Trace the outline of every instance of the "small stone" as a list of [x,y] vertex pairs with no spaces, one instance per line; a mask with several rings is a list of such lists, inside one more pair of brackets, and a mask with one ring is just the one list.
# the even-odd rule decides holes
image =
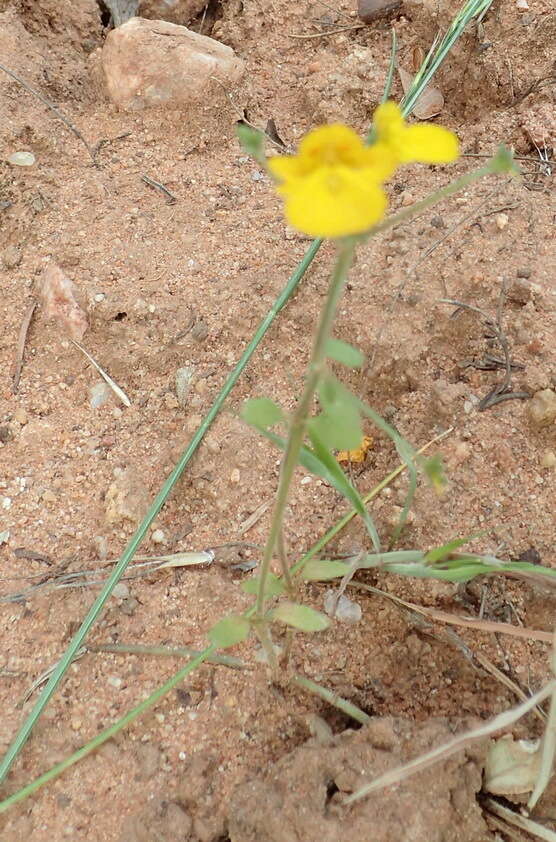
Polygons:
[[228,46],[180,26],[160,20],[153,21],[135,17],[108,33],[102,52],[102,64],[109,98],[122,110],[136,111],[151,107],[180,108],[206,104],[208,92],[215,85],[213,78],[217,78],[227,89],[233,88],[245,71],[243,63]]
[[504,230],[508,226],[509,219],[508,215],[504,213],[498,213],[495,218],[495,223],[497,227],[500,231]]
[[125,599],[129,597],[130,593],[129,588],[126,583],[122,582],[118,582],[115,586],[112,592],[112,597],[119,599]]
[[105,293],[98,293],[94,295],[94,300],[96,303],[100,303],[104,301],[106,297]]
[[404,191],[401,195],[401,205],[404,207],[408,207],[414,203],[414,197],[412,193],[408,191]]
[[208,326],[206,324],[202,319],[199,319],[194,325],[190,332],[192,337],[195,341],[200,343],[205,341],[209,334]]
[[353,624],[358,623],[361,619],[362,615],[362,611],[359,604],[350,600],[342,594],[338,599],[335,591],[329,590],[325,594],[324,605],[325,612],[330,616],[342,622]]
[[546,450],[543,454],[541,460],[541,465],[543,468],[550,469],[554,468],[556,465],[556,453],[550,450]]
[[176,370],[175,380],[177,401],[179,406],[183,408],[187,406],[190,391],[192,382],[195,375],[195,369],[189,366],[185,366]]
[[18,407],[15,411],[13,415],[13,419],[22,426],[26,425],[28,422],[28,418],[26,410],[22,407]]
[[525,267],[517,269],[516,274],[517,278],[523,279],[527,279],[526,280],[530,278],[532,273],[531,269],[526,267]]
[[18,151],[11,154],[8,158],[8,162],[14,166],[27,167],[34,165],[36,159],[33,153],[25,151]]
[[115,479],[108,488],[105,495],[106,517],[107,522],[111,524],[120,523],[127,520],[137,523],[141,521],[150,504],[150,496],[146,487],[134,470],[129,468],[123,471],[119,470]]
[[124,615],[129,616],[133,616],[140,602],[134,597],[130,597],[121,601],[120,610]]
[[234,484],[235,484],[239,483],[240,479],[240,472],[238,468],[234,468],[231,473],[230,476],[230,482]]
[[7,543],[9,539],[10,535],[10,531],[8,530],[3,530],[0,534],[0,545]]
[[112,687],[116,689],[120,689],[123,683],[122,679],[120,677],[116,676],[109,676],[107,680],[107,683]]
[[545,389],[536,392],[527,405],[527,411],[530,422],[534,427],[539,428],[547,427],[554,423],[556,416],[556,393],[550,389]]
[[6,248],[2,254],[2,261],[4,266],[7,270],[11,270],[15,268],[20,264],[22,257],[21,249],[17,245],[13,244]]
[[12,502],[11,498],[7,497],[3,497],[2,500],[2,508],[5,510],[9,510],[11,507]]
[[178,408],[179,404],[177,397],[171,392],[166,392],[163,399],[165,404],[168,409],[174,409]]
[[108,543],[105,537],[97,535],[93,537],[92,542],[94,550],[95,549],[98,559],[103,561],[107,558],[108,554]]
[[166,537],[164,532],[160,529],[156,529],[151,536],[151,541],[155,544],[161,544],[166,541]]
[[361,20],[366,23],[370,23],[379,18],[387,16],[394,9],[401,5],[401,0],[358,0],[358,15]]
[[0,443],[5,444],[13,438],[13,434],[11,428],[7,425],[2,425],[0,428]]
[[509,299],[523,306],[529,302],[532,298],[533,290],[530,282],[518,276],[518,277],[510,282],[506,290],[506,294]]
[[89,403],[91,408],[95,409],[99,408],[107,402],[112,397],[113,393],[108,384],[104,380],[93,383],[89,390]]

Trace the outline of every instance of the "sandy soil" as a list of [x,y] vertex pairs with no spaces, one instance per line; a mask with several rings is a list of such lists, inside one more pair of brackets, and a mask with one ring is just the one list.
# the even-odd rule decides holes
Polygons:
[[[134,518],[158,489],[309,242],[286,227],[267,177],[240,151],[232,125],[244,112],[260,127],[273,118],[284,142],[294,145],[310,126],[337,118],[364,132],[382,92],[391,42],[386,22],[308,41],[289,37],[355,15],[350,3],[340,3],[337,14],[315,2],[225,2],[203,31],[233,47],[248,65],[246,81],[230,98],[216,84],[207,103],[190,114],[117,112],[102,92],[97,51],[106,35],[95,0],[0,0],[0,60],[59,106],[93,145],[104,140],[94,167],[83,145],[34,97],[0,73],[0,217],[2,276],[0,352],[0,532],[10,531],[0,550],[0,750],[7,746],[34,700],[18,704],[34,680],[56,661],[93,599],[95,588],[39,589],[22,601],[3,599],[63,570],[106,569],[132,535]],[[525,158],[523,180],[490,180],[362,249],[341,305],[335,334],[363,349],[369,364],[347,381],[418,447],[451,427],[438,449],[449,468],[450,489],[441,501],[423,483],[402,546],[423,548],[483,529],[473,548],[554,566],[555,426],[539,430],[529,424],[526,400],[510,400],[479,413],[477,404],[502,374],[461,365],[500,350],[486,337],[481,319],[437,303],[447,295],[496,314],[504,286],[503,323],[514,360],[524,365],[512,375],[516,392],[556,388],[554,203],[553,174],[538,158],[556,146],[553,49],[556,17],[548,2],[529,0],[529,10],[500,0],[481,25],[463,37],[437,78],[446,100],[441,122],[459,133],[466,155],[488,156],[504,141]],[[2,840],[224,840],[233,791],[305,742],[317,713],[339,734],[351,722],[298,688],[270,688],[263,670],[239,671],[208,665],[115,740],[2,818]],[[278,457],[237,416],[244,398],[266,394],[289,408],[295,402],[334,251],[326,246],[256,355],[143,546],[146,554],[218,548],[210,568],[161,572],[127,582],[94,629],[89,642],[203,647],[205,631],[218,617],[247,605],[233,562],[257,559],[268,525],[268,510],[247,533],[241,524],[275,492]],[[361,622],[296,642],[294,668],[331,688],[372,714],[425,723],[431,718],[488,717],[516,703],[514,694],[462,650],[485,656],[527,693],[538,689],[549,675],[549,649],[541,642],[422,623],[381,596],[352,592],[364,611]],[[75,749],[151,692],[179,666],[173,659],[89,653],[73,665],[2,791],[14,791]],[[492,578],[463,587],[368,574],[359,579],[422,605],[548,631],[553,627],[554,597],[537,586]],[[47,260],[54,259],[74,282],[91,321],[83,345],[131,397],[128,409],[113,398],[92,409],[90,391],[100,377],[54,323],[37,310],[29,332],[19,391],[13,395],[11,369],[20,326]],[[288,516],[288,544],[298,552],[308,548],[345,510],[335,491],[298,472]],[[459,7],[453,0],[437,4],[409,2],[394,21],[406,67],[416,46],[426,49]],[[406,206],[448,180],[446,171],[414,167],[399,172],[391,189],[392,208]],[[390,441],[369,429],[376,442],[357,478],[367,492],[399,462]],[[372,512],[386,537],[404,499],[406,481],[400,478],[380,496]],[[355,521],[333,542],[332,553],[357,552],[366,539]],[[176,369],[193,368],[192,388],[185,407],[176,398]],[[132,519],[105,516],[117,482]],[[5,159],[15,150],[33,151],[35,166],[14,168]],[[165,184],[178,198],[174,204],[140,180],[143,174]],[[311,585],[305,598],[321,608],[326,587]],[[538,735],[540,723],[530,716],[517,729],[518,734]],[[464,156],[451,172],[465,172],[479,162]],[[251,643],[233,652],[252,664]],[[155,815],[156,834],[143,814]]]

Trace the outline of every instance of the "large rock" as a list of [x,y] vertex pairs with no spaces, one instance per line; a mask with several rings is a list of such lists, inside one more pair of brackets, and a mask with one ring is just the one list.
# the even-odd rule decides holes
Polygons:
[[243,75],[244,65],[231,48],[204,36],[196,34],[184,27],[165,22],[134,18],[109,33],[102,54],[102,62],[108,93],[112,101],[120,108],[126,110],[139,110],[150,107],[178,108],[203,101],[206,97],[207,88],[217,79],[227,87],[233,86]]

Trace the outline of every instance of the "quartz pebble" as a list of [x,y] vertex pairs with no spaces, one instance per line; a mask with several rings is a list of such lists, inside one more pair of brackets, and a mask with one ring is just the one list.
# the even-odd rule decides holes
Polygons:
[[556,419],[556,392],[550,389],[545,389],[537,391],[527,405],[527,411],[531,424],[537,428],[542,428],[550,426]]
[[325,611],[329,616],[333,617],[339,621],[354,624],[360,622],[362,615],[362,611],[360,605],[343,595],[340,596],[336,603],[337,596],[335,591],[329,590],[325,593],[324,606]]

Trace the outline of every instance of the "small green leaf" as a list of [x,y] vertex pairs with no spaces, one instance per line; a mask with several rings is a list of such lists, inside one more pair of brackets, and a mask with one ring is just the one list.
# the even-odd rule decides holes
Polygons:
[[328,338],[326,345],[326,356],[350,368],[360,368],[364,361],[364,355],[355,347],[341,340],[334,338]]
[[424,462],[423,467],[425,473],[433,489],[439,496],[442,495],[446,488],[447,484],[447,479],[445,474],[444,465],[440,454],[436,454]]
[[260,131],[249,126],[243,122],[237,122],[235,126],[236,135],[243,150],[250,156],[260,163],[265,163],[264,148],[264,134]]
[[456,539],[441,546],[432,549],[425,554],[425,563],[429,564],[433,564],[446,558],[453,552],[463,545],[484,534],[484,531],[460,539]]
[[332,404],[325,411],[311,419],[308,423],[308,430],[314,432],[329,450],[353,450],[359,447],[363,439],[363,434],[360,415],[357,409],[351,405]]
[[495,173],[508,173],[511,175],[520,175],[521,172],[514,160],[512,151],[504,145],[500,145],[496,154],[491,161],[492,171]]
[[311,559],[303,567],[301,577],[306,581],[325,581],[345,576],[353,568],[344,562],[332,560],[323,560]]
[[249,424],[259,429],[268,429],[284,419],[284,415],[282,409],[270,399],[265,397],[255,398],[246,401],[242,408],[241,417]]
[[[269,572],[265,584],[265,597],[269,598],[280,595],[284,592],[285,588],[283,581],[279,577]],[[259,576],[254,576],[243,582],[241,586],[244,591],[249,594],[254,595],[258,593],[260,578]]]
[[325,629],[329,626],[329,619],[323,614],[307,606],[296,603],[288,602],[281,602],[270,614],[271,619],[281,621],[302,631],[309,632],[321,631]]
[[250,632],[250,623],[245,617],[238,615],[232,615],[223,618],[212,627],[208,633],[208,637],[212,644],[220,648],[228,648],[246,639]]

